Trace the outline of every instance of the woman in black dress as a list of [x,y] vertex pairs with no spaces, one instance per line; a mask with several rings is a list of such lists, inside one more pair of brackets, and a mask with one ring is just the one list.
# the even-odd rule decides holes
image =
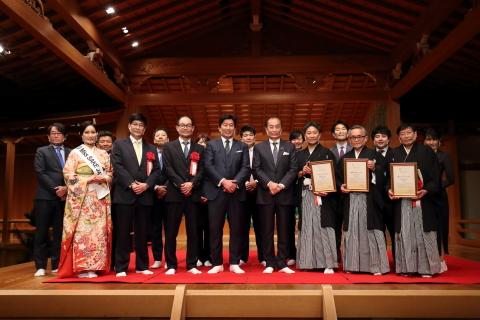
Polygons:
[[[444,258],[444,254],[448,254],[449,217],[449,209],[448,196],[446,190],[446,188],[453,184],[455,181],[454,171],[450,154],[444,151],[439,150],[441,143],[441,135],[435,128],[427,128],[425,131],[425,144],[431,147],[435,152],[439,162],[440,171],[441,191],[440,195],[441,197],[441,204],[438,208],[437,216],[438,216],[437,240],[441,263],[441,272],[447,271],[447,266]],[[442,176],[445,171],[445,178],[443,181]]]

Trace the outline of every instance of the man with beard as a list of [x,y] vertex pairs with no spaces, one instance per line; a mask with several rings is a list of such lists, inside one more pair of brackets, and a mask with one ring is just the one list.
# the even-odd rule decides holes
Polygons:
[[236,120],[235,116],[227,114],[220,117],[218,128],[222,138],[207,142],[204,159],[205,176],[205,183],[203,187],[203,191],[208,201],[210,235],[210,245],[213,268],[208,271],[209,275],[224,271],[222,254],[223,242],[223,231],[226,213],[230,229],[229,252],[230,271],[236,273],[245,273],[240,267],[242,231],[244,216],[243,208],[246,197],[245,183],[248,177],[249,170],[248,151],[246,144],[234,139]]
[[429,146],[416,144],[417,134],[415,126],[410,123],[403,123],[396,129],[401,145],[393,149],[392,157],[387,158],[387,168],[390,168],[390,163],[416,163],[419,174],[419,186],[416,198],[411,199],[407,198],[400,199],[395,197],[391,189],[390,170],[387,170],[387,182],[386,187],[390,197],[394,202],[396,256],[395,261],[396,273],[406,276],[418,274],[424,277],[429,277],[441,271],[440,257],[437,247],[437,218],[435,213],[437,202],[437,196],[441,189],[440,184],[439,164],[435,153]]
[[[368,139],[366,130],[358,124],[349,129],[348,136],[353,149],[345,154],[339,161],[338,168],[337,184],[344,196],[344,223],[343,228],[344,234],[343,269],[347,272],[367,272],[376,275],[381,275],[389,272],[390,268],[387,255],[382,212],[383,204],[379,190],[375,187],[376,177],[383,174],[383,157],[379,154],[365,146]],[[347,189],[344,168],[345,159],[367,159],[368,177],[369,188],[367,192],[357,192]]]
[[156,128],[153,134],[154,144],[157,148],[157,152],[159,161],[159,174],[154,187],[154,207],[151,218],[152,224],[152,251],[154,259],[154,264],[150,267],[153,269],[160,268],[163,250],[162,231],[162,226],[166,213],[166,207],[164,198],[166,194],[167,190],[166,186],[168,179],[163,170],[163,145],[169,141],[167,129],[162,126]]
[[187,272],[194,274],[199,274],[202,272],[196,269],[197,241],[197,228],[196,217],[198,208],[197,207],[201,200],[201,189],[199,186],[202,180],[204,169],[203,167],[204,147],[192,141],[191,137],[195,129],[193,120],[188,116],[181,116],[177,121],[176,129],[179,134],[179,139],[164,144],[163,155],[163,160],[164,171],[168,179],[167,188],[168,192],[166,193],[165,200],[167,208],[167,214],[165,220],[165,256],[168,269],[165,275],[174,275],[178,266],[178,261],[176,255],[176,239],[183,216],[185,213],[185,218],[187,238],[187,249],[186,258]]
[[243,235],[241,243],[242,249],[240,265],[247,262],[249,257],[249,239],[251,224],[252,222],[253,224],[257,249],[257,256],[258,260],[262,265],[266,266],[266,264],[263,253],[262,244],[262,236],[259,212],[256,203],[256,198],[258,181],[253,178],[252,164],[253,160],[253,152],[256,140],[256,129],[249,125],[242,126],[240,133],[241,141],[247,144],[248,148],[249,160],[250,167],[249,174],[246,184],[246,192],[247,190],[244,212],[245,212],[244,219],[244,224],[242,234]]
[[[384,204],[383,217],[386,228],[390,236],[392,248],[392,254],[395,259],[395,246],[394,241],[395,237],[393,203],[389,198],[388,193],[385,189],[385,182],[386,172],[390,168],[384,167],[385,173],[376,177],[376,186],[379,190],[383,200]],[[382,155],[385,159],[391,157],[392,153],[392,148],[389,147],[389,143],[391,138],[391,132],[388,127],[384,126],[378,126],[372,131],[371,135],[376,151]]]
[[[276,117],[270,117],[265,122],[265,129],[269,139],[262,142],[255,146],[253,160],[253,168],[254,176],[259,182],[259,187],[257,187],[257,204],[259,208],[263,235],[262,235],[264,255],[266,260],[266,269],[262,272],[267,273],[272,273],[277,265],[279,272],[286,273],[294,273],[294,271],[288,268],[286,260],[289,254],[288,237],[289,218],[293,204],[293,184],[297,176],[297,161],[296,157],[295,146],[291,143],[280,139],[282,131],[282,124],[280,119]],[[277,244],[278,252],[275,257],[274,242],[274,238],[275,220],[277,229]]]

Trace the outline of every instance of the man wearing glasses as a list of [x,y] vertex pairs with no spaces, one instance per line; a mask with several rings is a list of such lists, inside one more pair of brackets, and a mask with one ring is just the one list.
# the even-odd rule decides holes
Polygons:
[[37,270],[34,276],[45,276],[45,271],[47,266],[48,254],[47,246],[50,226],[52,227],[53,233],[53,238],[51,252],[52,273],[56,273],[58,269],[58,265],[60,257],[60,249],[62,237],[63,217],[67,192],[67,188],[64,181],[63,172],[65,161],[72,149],[64,147],[63,142],[65,141],[67,133],[64,125],[60,123],[55,123],[47,129],[47,137],[50,143],[49,145],[37,149],[34,165],[38,182],[35,199],[35,215],[36,227],[34,251],[35,265]]
[[[130,132],[129,137],[115,141],[112,148],[111,159],[115,174],[117,184],[113,200],[116,211],[116,218],[114,227],[116,231],[115,266],[117,277],[125,277],[130,260],[130,232],[134,230],[136,260],[135,264],[137,273],[149,275],[154,273],[148,269],[149,261],[147,243],[147,228],[153,204],[153,190],[159,171],[158,159],[156,148],[142,139],[146,129],[147,119],[143,114],[137,113],[130,116],[128,128]],[[147,172],[148,162],[152,162],[152,170]],[[153,155],[153,160],[147,159],[147,153]]]
[[[390,271],[386,248],[386,243],[383,231],[384,227],[382,214],[383,204],[380,192],[376,186],[376,176],[383,175],[383,156],[365,146],[368,139],[367,132],[362,126],[354,125],[348,131],[348,137],[353,148],[340,159],[338,165],[338,171],[337,184],[344,196],[344,220],[343,227],[344,235],[343,268],[347,273],[360,272],[366,272],[375,275],[382,275]],[[367,192],[358,192],[347,189],[344,167],[345,159],[367,159],[367,167],[369,188]]]
[[174,275],[178,266],[178,261],[176,255],[176,239],[183,215],[185,215],[186,230],[187,236],[187,249],[186,258],[187,272],[194,274],[202,273],[196,268],[197,242],[197,228],[196,223],[197,207],[201,199],[201,188],[199,188],[203,175],[203,157],[204,147],[192,141],[191,137],[195,129],[193,120],[188,116],[181,116],[177,121],[176,129],[179,134],[179,138],[177,140],[165,143],[163,149],[163,167],[164,172],[168,178],[167,191],[165,198],[167,209],[164,225],[165,231],[165,246],[164,250],[167,270],[165,274],[170,275]]

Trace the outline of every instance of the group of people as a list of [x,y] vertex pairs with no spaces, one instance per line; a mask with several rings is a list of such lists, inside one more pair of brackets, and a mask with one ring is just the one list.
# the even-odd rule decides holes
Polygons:
[[[52,269],[60,277],[95,277],[114,268],[117,277],[127,276],[133,232],[136,274],[152,274],[151,269],[162,268],[162,252],[165,257],[165,275],[175,275],[178,265],[176,240],[184,216],[187,240],[186,261],[187,273],[200,274],[200,266],[212,267],[206,272],[213,275],[224,271],[222,252],[225,220],[229,225],[228,263],[230,272],[245,273],[241,266],[248,261],[250,228],[253,222],[259,263],[265,267],[263,273],[294,273],[290,266],[305,270],[322,270],[327,274],[334,273],[342,260],[344,272],[382,275],[390,272],[386,241],[387,229],[391,240],[396,273],[407,276],[417,275],[430,277],[447,269],[443,256],[448,252],[448,201],[445,188],[454,183],[453,168],[449,154],[440,150],[440,133],[430,127],[425,133],[425,145],[417,143],[417,132],[414,124],[402,123],[397,130],[400,147],[390,148],[391,131],[385,126],[376,127],[371,134],[375,149],[365,147],[369,137],[365,128],[358,125],[350,127],[341,120],[333,124],[331,132],[337,143],[329,150],[320,144],[321,126],[313,121],[290,134],[290,141],[282,141],[282,120],[274,116],[264,121],[267,140],[256,144],[256,129],[249,125],[242,126],[239,140],[234,139],[237,125],[235,115],[222,115],[217,123],[221,138],[213,140],[202,134],[193,142],[194,122],[190,116],[181,116],[175,125],[180,138],[170,141],[167,128],[159,127],[153,133],[154,146],[142,139],[148,122],[144,115],[137,113],[130,117],[128,127],[131,136],[115,141],[111,132],[98,132],[94,122],[86,121],[79,127],[83,144],[72,150],[63,146],[67,131],[62,124],[55,123],[47,129],[50,145],[37,149],[35,169],[39,181],[35,203],[36,228],[35,247],[36,277],[45,275],[48,255],[47,244],[49,227],[54,228],[51,253]],[[391,189],[390,163],[416,162],[419,173],[419,187],[416,198],[396,198]],[[348,190],[345,179],[344,159],[367,159],[369,186],[368,192]],[[313,190],[310,162],[331,160],[337,192],[317,192]],[[150,232],[154,261],[150,268],[147,242]],[[295,244],[296,211],[299,215],[297,247]],[[273,243],[276,229],[277,251]],[[446,180],[441,180],[445,170]]]

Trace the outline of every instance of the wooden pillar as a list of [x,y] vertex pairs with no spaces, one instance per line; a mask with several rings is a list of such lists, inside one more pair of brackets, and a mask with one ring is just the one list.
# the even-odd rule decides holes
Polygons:
[[396,147],[400,145],[399,140],[396,134],[396,130],[401,123],[400,110],[400,105],[396,102],[391,100],[387,102],[386,124],[385,125],[390,129],[392,133],[392,137],[390,141],[390,147]]
[[7,144],[5,176],[4,204],[3,221],[2,243],[10,243],[9,230],[10,227],[9,222],[9,214],[12,209],[13,201],[13,193],[14,173],[15,151],[15,145],[16,139],[12,138],[6,138],[2,140]]

